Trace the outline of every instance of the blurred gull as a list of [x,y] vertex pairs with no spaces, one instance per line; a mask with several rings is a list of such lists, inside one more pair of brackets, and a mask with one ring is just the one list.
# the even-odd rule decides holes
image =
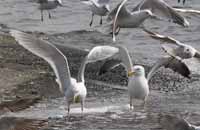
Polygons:
[[81,1],[84,3],[88,5],[89,5],[90,8],[92,12],[92,17],[91,21],[89,25],[92,26],[93,22],[93,19],[94,15],[97,15],[101,17],[100,21],[100,25],[102,25],[102,16],[106,16],[110,10],[109,3],[110,0],[90,0],[86,1]]
[[196,126],[189,123],[189,122],[182,118],[170,115],[161,115],[160,119],[159,120],[160,125],[165,129],[168,130],[200,130],[200,126]]
[[[137,65],[133,66],[130,56],[128,52],[127,48],[119,45],[115,47],[109,46],[101,46],[102,50],[101,53],[97,54],[99,55],[99,57],[102,55],[105,57],[101,60],[105,59],[109,59],[108,61],[111,59],[114,61],[113,59],[117,59],[118,62],[106,62],[104,64],[100,70],[100,71],[104,70],[104,72],[117,66],[121,64],[125,67],[129,81],[128,84],[128,89],[130,100],[130,109],[134,108],[133,107],[133,99],[139,99],[144,101],[143,104],[144,106],[149,93],[149,87],[148,83],[151,78],[158,69],[163,66],[169,68],[173,69],[173,70],[178,72],[183,75],[188,76],[188,69],[184,63],[183,63],[175,57],[164,57],[157,61],[155,65],[152,68],[147,77],[146,79],[145,74],[145,70],[143,66]],[[101,58],[99,58],[97,59],[101,59]],[[100,72],[101,74],[103,73],[101,72]]]
[[127,1],[128,0],[124,0],[119,4],[118,4],[116,8],[112,10],[108,17],[109,20],[113,20],[113,41],[115,41],[115,33],[118,28],[118,30],[121,28],[135,28],[140,26],[145,20],[149,18],[153,18],[163,20],[168,19],[168,21],[171,21],[185,27],[189,26],[189,22],[182,16],[179,14],[170,6],[162,0],[144,0],[137,5],[130,13],[130,11],[126,9],[125,4]]
[[52,15],[51,17],[50,10],[57,8],[57,6],[62,6],[62,1],[60,0],[37,0],[37,3],[41,4],[39,6],[40,11],[41,9],[41,21],[43,21],[43,10],[47,10],[49,15],[49,19],[51,19]]
[[[177,56],[181,58],[181,59],[185,59],[196,58],[199,60],[200,60],[200,52],[190,45],[189,45],[182,43],[179,41],[173,38],[168,36],[164,36],[157,33],[152,32],[148,30],[144,29],[144,31],[148,33],[150,37],[152,37],[154,39],[162,41],[164,43],[168,43],[173,44],[177,46],[176,48],[171,48],[167,47],[169,48],[165,50],[168,50],[169,53],[175,56]],[[165,47],[164,45],[163,47]]]
[[[52,68],[56,76],[56,82],[58,83],[60,90],[64,95],[67,105],[68,115],[70,111],[70,104],[74,103],[74,102],[78,103],[79,101],[81,104],[81,109],[83,113],[83,110],[84,104],[87,92],[85,85],[84,75],[85,67],[87,63],[94,62],[103,56],[99,57],[98,57],[100,52],[97,48],[93,48],[85,58],[81,64],[78,74],[77,80],[74,78],[72,78],[70,72],[67,59],[64,55],[57,47],[50,43],[50,42],[39,39],[29,34],[19,31],[15,30],[11,30],[10,33],[18,42],[23,47],[39,57],[40,57],[49,63],[49,64]],[[109,54],[105,53],[105,56],[109,56]]]
[[180,2],[182,1],[183,4],[185,4],[186,0],[185,0],[178,0],[178,3],[182,3]]

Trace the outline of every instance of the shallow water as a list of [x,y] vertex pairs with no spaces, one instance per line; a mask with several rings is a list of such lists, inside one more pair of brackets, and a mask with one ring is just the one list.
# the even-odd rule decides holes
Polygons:
[[[159,115],[161,113],[172,113],[184,116],[188,114],[192,115],[188,117],[190,122],[196,124],[200,123],[200,101],[199,76],[197,80],[189,82],[187,88],[175,93],[165,93],[158,91],[151,91],[150,97],[145,108],[144,109],[137,103],[134,111],[130,111],[128,105],[128,98],[126,90],[117,91],[116,88],[108,92],[99,90],[95,96],[93,95],[87,98],[86,103],[86,107],[82,115],[79,103],[72,106],[70,119],[67,119],[67,114],[65,110],[65,104],[62,98],[45,100],[33,107],[24,111],[17,113],[9,113],[5,116],[15,116],[33,118],[49,118],[49,129],[126,129],[153,130],[161,129],[158,123]],[[46,11],[44,22],[40,22],[40,12],[37,8],[37,4],[30,2],[27,0],[0,0],[0,23],[22,30],[29,31],[36,31],[55,35],[49,35],[49,40],[55,44],[87,50],[94,46],[101,44],[113,44],[110,36],[97,32],[98,28],[99,18],[95,16],[94,27],[92,28],[88,26],[91,15],[86,5],[81,4],[79,0],[62,0],[67,7],[61,7],[53,11],[52,12],[53,19],[49,20]],[[147,35],[139,29],[123,29],[117,38],[118,42],[127,46],[132,56],[134,63],[139,64],[147,64],[150,66],[162,55],[164,55],[159,46],[159,42],[143,36]],[[146,27],[163,34],[172,36],[181,41],[193,45],[195,48],[200,50],[199,38],[200,30],[199,21],[200,23],[200,16],[193,16],[185,15],[192,25],[188,28],[183,28],[177,25],[170,23],[150,20],[144,23]],[[200,9],[200,0],[188,0],[185,6]],[[168,0],[170,4],[177,5],[176,0]],[[112,0],[112,7],[117,4],[114,0]],[[133,4],[137,2],[132,0],[129,3]],[[89,91],[93,92],[91,87]]]

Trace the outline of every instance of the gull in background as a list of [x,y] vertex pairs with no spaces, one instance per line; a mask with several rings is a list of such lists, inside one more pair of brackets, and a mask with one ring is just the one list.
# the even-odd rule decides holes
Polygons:
[[182,118],[175,116],[173,116],[168,114],[166,115],[161,115],[160,119],[159,120],[160,125],[165,129],[168,130],[200,130],[200,126],[196,126],[191,124],[186,120]]
[[[144,101],[143,104],[144,106],[147,99],[149,92],[149,85],[148,83],[151,78],[158,69],[163,66],[169,68],[170,68],[185,76],[187,76],[189,75],[189,71],[186,65],[179,60],[174,57],[165,57],[156,62],[156,63],[148,74],[147,79],[145,76],[145,70],[143,66],[139,65],[137,65],[133,66],[130,56],[128,52],[127,48],[124,47],[120,45],[119,45],[115,47],[109,46],[101,46],[102,50],[98,55],[106,55],[107,57],[104,56],[104,58],[97,58],[100,59],[107,59],[108,61],[111,59],[114,61],[113,59],[116,59],[120,62],[105,62],[103,66],[101,67],[104,69],[100,69],[100,71],[103,70],[107,70],[111,68],[113,68],[121,64],[125,67],[127,73],[128,79],[128,91],[130,99],[130,109],[134,108],[133,107],[133,99],[139,99]],[[105,49],[103,48],[107,47],[107,49]],[[102,72],[98,72],[101,73],[102,75]]]
[[41,21],[43,21],[43,10],[47,10],[49,15],[49,19],[51,19],[52,16],[51,15],[50,10],[57,8],[57,6],[62,6],[62,1],[60,0],[37,0],[37,4],[38,2],[40,4],[38,8],[40,9],[41,13]]
[[132,11],[132,12],[126,9],[125,4],[127,1],[128,0],[124,0],[119,4],[118,4],[116,8],[112,10],[108,16],[108,20],[113,20],[113,41],[116,41],[115,37],[115,33],[118,28],[119,31],[119,28],[135,28],[141,26],[144,21],[149,18],[153,18],[163,20],[167,19],[165,20],[171,21],[185,27],[189,26],[189,22],[182,16],[175,11],[175,9],[174,9],[162,0],[144,0],[137,5]]
[[[182,0],[182,3],[185,4],[186,0]],[[178,3],[181,3],[181,0],[178,0]]]
[[[189,45],[182,43],[179,41],[171,37],[158,34],[159,33],[155,33],[146,29],[143,30],[148,33],[151,38],[162,41],[161,44],[164,43],[168,43],[173,44],[177,46],[176,48],[172,48],[168,47],[167,48],[166,50],[171,54],[175,56],[177,56],[181,58],[181,59],[185,59],[196,58],[199,60],[200,60],[200,52],[190,45]],[[163,46],[164,47],[166,48],[167,47]]]
[[[50,43],[50,42],[39,39],[29,34],[19,31],[15,30],[11,30],[10,33],[18,42],[18,44],[22,46],[26,49],[31,52],[35,55],[47,61],[52,68],[56,76],[56,82],[58,83],[60,90],[64,95],[67,105],[68,115],[70,111],[70,104],[80,102],[81,104],[81,109],[83,113],[83,110],[84,104],[87,92],[87,90],[85,86],[84,73],[86,64],[89,63],[97,61],[100,58],[100,60],[102,56],[101,54],[99,58],[99,54],[101,50],[101,49],[96,48],[96,47],[92,49],[84,59],[82,63],[81,64],[78,74],[77,80],[74,78],[72,78],[70,72],[67,59],[64,55],[57,47]],[[106,56],[111,56],[107,53],[103,54]]]
[[111,0],[89,0],[87,1],[81,1],[84,3],[88,5],[89,5],[90,8],[92,12],[92,17],[90,22],[89,24],[91,27],[93,23],[93,19],[94,15],[97,15],[101,17],[100,21],[100,25],[102,25],[103,22],[102,17],[107,15],[110,11],[109,2]]

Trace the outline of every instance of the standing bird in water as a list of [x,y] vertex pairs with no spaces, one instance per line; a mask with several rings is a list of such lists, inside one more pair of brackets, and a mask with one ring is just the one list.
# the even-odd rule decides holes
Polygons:
[[57,79],[56,80],[59,86],[61,92],[64,96],[66,102],[68,113],[69,115],[70,109],[70,105],[73,103],[81,103],[81,109],[83,113],[83,111],[85,100],[87,94],[87,90],[85,85],[84,74],[85,68],[87,63],[95,62],[102,59],[102,58],[110,56],[109,53],[100,54],[102,50],[101,47],[94,47],[88,54],[84,59],[80,66],[77,79],[71,77],[71,73],[70,72],[67,58],[56,46],[49,42],[44,40],[38,39],[38,38],[26,33],[16,30],[11,30],[10,32],[11,36],[13,36],[18,43],[18,44],[22,46],[26,49],[31,52],[35,55],[45,60],[50,65],[54,72]]
[[102,17],[107,15],[110,11],[109,2],[109,0],[87,0],[89,1],[84,1],[82,2],[88,5],[89,5],[90,8],[92,12],[92,18],[89,25],[92,26],[93,22],[93,19],[94,15],[97,15],[101,17],[100,21],[100,25],[102,25],[103,22]]
[[60,0],[37,0],[37,3],[41,4],[39,6],[39,8],[41,12],[41,21],[43,21],[43,10],[47,10],[49,15],[49,19],[51,19],[52,16],[51,15],[50,10],[57,8],[57,6],[62,6],[62,1]]
[[189,73],[190,74],[188,69],[186,65],[180,61],[175,57],[169,57],[171,56],[163,57],[157,61],[148,74],[146,78],[145,75],[145,70],[143,66],[139,65],[133,65],[131,58],[128,52],[127,48],[124,47],[120,45],[119,45],[115,47],[109,46],[98,46],[101,47],[101,52],[97,53],[98,57],[102,57],[104,58],[97,58],[100,59],[110,59],[104,63],[100,70],[99,74],[105,73],[107,71],[116,67],[117,66],[122,64],[125,68],[127,73],[128,79],[128,92],[130,100],[130,109],[133,109],[133,100],[136,99],[143,100],[143,105],[145,105],[145,103],[148,97],[149,91],[149,82],[151,78],[159,68],[163,66],[171,69],[179,73],[184,76],[188,77]]

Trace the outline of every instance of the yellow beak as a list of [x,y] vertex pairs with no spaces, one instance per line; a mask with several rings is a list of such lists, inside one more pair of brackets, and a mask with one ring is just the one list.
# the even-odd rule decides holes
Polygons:
[[132,71],[129,71],[128,73],[128,77],[130,77],[134,75],[136,73]]

